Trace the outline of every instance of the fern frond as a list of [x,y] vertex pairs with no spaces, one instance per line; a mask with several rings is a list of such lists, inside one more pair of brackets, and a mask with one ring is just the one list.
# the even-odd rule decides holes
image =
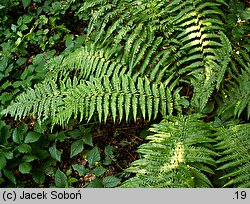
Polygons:
[[191,83],[194,88],[194,92],[191,103],[196,111],[202,111],[207,103],[210,96],[214,90],[216,84],[218,90],[221,83],[224,78],[227,65],[230,60],[231,49],[226,49],[231,47],[228,39],[222,31],[224,30],[222,20],[224,16],[223,12],[219,9],[221,2],[201,1],[190,2],[186,1],[181,8],[181,11],[175,16],[175,26],[181,31],[175,38],[180,41],[181,45],[179,52],[181,51],[177,65],[179,70],[178,74],[184,75],[188,74],[189,79],[191,76]]
[[105,75],[109,77],[113,75],[114,73],[119,74],[123,74],[129,71],[127,67],[119,58],[114,58],[115,51],[108,48],[104,48],[100,49],[96,45],[90,44],[76,50],[63,58],[61,57],[53,59],[48,63],[47,67],[52,72],[46,77],[55,81],[65,80],[73,76],[77,77],[78,81],[83,79],[88,80],[91,76],[101,78]]
[[213,173],[212,167],[216,164],[214,157],[218,155],[213,150],[208,148],[207,145],[211,147],[213,145],[208,145],[214,142],[212,130],[209,124],[199,120],[197,115],[190,115],[192,116],[168,117],[160,123],[155,125],[150,129],[154,134],[147,137],[150,142],[144,144],[139,147],[138,151],[142,156],[142,158],[132,163],[132,167],[128,168],[127,171],[136,173],[136,176],[124,182],[121,187],[200,187],[209,187],[212,185],[204,172],[209,172]]
[[[66,93],[62,104],[61,102],[62,109],[53,119],[53,124],[63,124],[69,120],[72,116],[76,117],[80,114],[80,120],[85,119],[89,121],[96,112],[100,122],[106,122],[108,115],[111,114],[114,121],[115,122],[117,118],[122,121],[124,115],[127,122],[131,114],[135,121],[140,111],[144,119],[151,119],[153,114],[155,118],[160,110],[163,115],[167,115],[167,106],[171,106],[172,101],[169,101],[164,86],[161,84],[151,84],[147,78],[139,78],[136,82],[126,75],[119,76],[115,74],[111,80],[106,76],[102,79],[96,78],[92,78],[88,81],[82,81],[80,85],[73,89],[69,89]],[[172,108],[168,109],[172,111]],[[170,111],[169,114],[173,114]]]
[[250,158],[250,124],[243,124],[239,125],[232,126],[228,128],[222,129],[218,133],[217,139],[219,142],[216,146],[222,156],[217,162],[221,166],[217,169],[226,171],[225,175],[220,178],[229,180],[224,186],[229,186],[246,188],[250,187]]

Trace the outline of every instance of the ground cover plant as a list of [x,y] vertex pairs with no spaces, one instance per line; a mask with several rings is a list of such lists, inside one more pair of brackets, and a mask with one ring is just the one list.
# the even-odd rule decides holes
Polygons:
[[[249,122],[250,112],[249,98],[250,94],[250,10],[248,2],[237,0],[199,0],[191,1],[177,0],[171,1],[93,0],[79,1],[75,0],[63,1],[21,0],[23,1],[0,1],[1,17],[0,89],[1,93],[0,150],[0,182],[2,186],[75,187],[250,187],[250,126]],[[21,181],[24,174],[26,182]]]

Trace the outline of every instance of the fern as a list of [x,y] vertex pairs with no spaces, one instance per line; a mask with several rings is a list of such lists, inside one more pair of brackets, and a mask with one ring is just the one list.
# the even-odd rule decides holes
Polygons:
[[250,100],[249,102],[250,94],[250,89],[249,91],[250,83],[250,72],[244,71],[242,71],[242,74],[237,77],[235,81],[228,85],[227,90],[225,89],[223,101],[223,103],[221,106],[218,110],[218,114],[221,115],[226,114],[230,115],[228,117],[234,116],[239,118],[242,114],[244,110],[246,110],[245,114],[249,120],[250,116]]
[[155,133],[146,138],[151,142],[141,145],[137,151],[142,154],[142,158],[132,163],[132,167],[126,170],[137,174],[136,176],[124,182],[121,187],[200,187],[210,187],[212,185],[205,173],[215,174],[212,169],[216,164],[214,157],[218,154],[209,148],[213,147],[210,143],[215,142],[210,125],[198,119],[198,115],[192,115],[187,117],[183,116],[179,117],[169,117],[162,122],[153,126],[150,130]]
[[72,80],[68,79],[66,82],[60,81],[60,87],[52,80],[47,80],[40,84],[35,85],[34,89],[30,89],[17,97],[16,102],[9,106],[3,113],[9,113],[17,119],[23,118],[30,113],[34,116],[43,117],[44,120],[51,116],[53,125],[58,124],[63,125],[68,122],[73,114],[76,119],[79,114],[80,116],[79,121],[86,119],[88,122],[96,112],[100,122],[106,122],[108,116],[111,114],[115,123],[118,113],[120,122],[125,115],[126,121],[128,121],[130,115],[133,115],[134,122],[140,114],[145,119],[155,118],[159,112],[164,115],[169,114],[171,115],[173,111],[173,101],[176,97],[176,102],[175,106],[178,107],[178,101],[182,101],[177,90],[176,94],[172,97],[170,88],[165,88],[163,84],[152,83],[146,78],[138,78],[136,82],[126,75],[120,77],[116,74],[114,74],[111,80],[106,74],[102,79],[98,78],[90,77],[89,81],[81,80],[79,85],[76,76]]
[[112,114],[113,121],[116,122],[117,114],[120,121],[124,118],[128,121],[130,115],[132,115],[135,122],[139,111],[145,120],[147,118],[150,120],[153,115],[155,119],[159,111],[164,115],[167,114],[167,109],[169,114],[172,114],[172,96],[165,91],[163,84],[150,84],[150,81],[146,78],[140,78],[135,82],[129,76],[119,76],[115,75],[111,80],[106,76],[101,80],[98,78],[92,78],[88,81],[83,81],[80,85],[73,89],[69,89],[66,93],[62,103],[60,104],[62,108],[58,114],[54,117],[53,123],[62,125],[66,121],[70,119],[73,114],[76,118],[80,114],[80,120],[85,119],[89,121],[96,111],[99,119],[99,122],[106,121],[110,113]]
[[113,73],[117,74],[122,75],[128,72],[128,68],[127,68],[126,64],[122,63],[121,59],[113,57],[115,55],[115,51],[107,48],[98,49],[98,47],[92,44],[88,44],[83,47],[66,56],[59,56],[51,60],[47,63],[47,67],[50,72],[47,78],[56,81],[60,81],[58,80],[64,81],[70,78],[76,77],[78,81],[81,80],[89,80],[90,76],[102,79],[101,78],[106,74],[109,78]]
[[[148,136],[150,142],[140,146],[138,151],[142,154],[142,158],[134,162],[129,171],[137,174],[126,182],[121,187],[208,187],[213,186],[209,180],[207,174],[214,174],[213,169],[219,165],[218,170],[226,171],[226,175],[221,178],[231,178],[224,186],[249,187],[249,124],[232,126],[227,129],[211,128],[210,124],[203,122],[198,115],[187,115],[193,112],[198,113],[204,112],[209,100],[215,99],[212,117],[222,116],[225,120],[233,116],[239,119],[249,120],[250,114],[249,92],[250,82],[250,67],[249,12],[242,10],[238,0],[195,0],[191,1],[179,0],[154,0],[150,1],[142,0],[85,0],[78,13],[91,13],[88,31],[88,42],[81,48],[69,54],[57,56],[47,64],[48,74],[46,79],[18,96],[2,113],[19,119],[29,116],[38,117],[44,120],[49,118],[52,122],[52,128],[56,124],[64,125],[72,118],[88,122],[93,118],[103,124],[110,118],[115,122],[136,120],[141,117],[147,120],[155,119],[159,114],[167,118],[162,122],[150,129],[155,134]],[[221,151],[222,158],[215,152]],[[219,135],[216,141],[214,132]],[[215,156],[220,159],[215,163]],[[217,145],[212,145],[219,141]]]
[[224,176],[221,177],[221,179],[226,179],[228,180],[224,187],[227,186],[237,187],[248,188],[250,187],[250,133],[250,124],[241,124],[243,125],[232,126],[226,129],[222,129],[219,131],[217,139],[220,142],[216,146],[222,156],[217,162],[220,166],[217,170],[223,170],[226,172]]
[[[134,2],[128,1],[122,6],[117,5],[117,7],[107,11],[106,16],[111,18],[100,18],[95,21],[90,23],[90,28],[96,27],[98,31],[102,30],[96,39],[96,43],[100,42],[104,46],[110,46],[116,49],[119,45],[121,48],[123,62],[126,63],[134,79],[138,76],[149,75],[151,81],[163,82],[169,78],[175,72],[173,79],[185,79],[187,74],[192,78],[191,82],[194,88],[194,95],[191,103],[196,110],[202,111],[215,88],[219,89],[225,75],[227,65],[230,60],[231,49],[229,41],[223,32],[225,15],[220,9],[221,6],[227,5],[225,1],[184,1],[176,0],[171,2],[154,0],[154,1],[146,1]],[[206,87],[207,92],[200,94]],[[122,23],[124,27],[118,25]],[[89,29],[90,33],[94,29]],[[97,15],[100,12],[96,11]]]
[[[63,105],[70,92],[78,91],[78,85],[87,83],[92,84],[91,77],[103,83],[99,86],[104,87],[104,75],[111,82],[115,74],[121,81],[131,77],[135,84],[141,78],[148,77],[149,83],[164,87],[164,92],[168,97],[168,101],[173,98],[179,98],[179,104],[175,101],[175,108],[182,112],[181,104],[185,103],[185,96],[178,97],[177,92],[181,93],[183,88],[181,85],[175,93],[175,87],[179,82],[190,83],[185,82],[188,74],[192,78],[191,83],[194,87],[194,92],[191,103],[195,108],[199,107],[200,111],[204,108],[210,95],[213,91],[216,83],[218,88],[222,81],[230,54],[230,49],[224,49],[229,47],[227,37],[219,30],[223,30],[222,23],[223,14],[219,8],[222,2],[206,1],[174,1],[170,2],[152,1],[115,1],[109,2],[98,0],[94,1],[86,1],[80,12],[86,9],[94,10],[88,30],[90,37],[94,36],[95,42],[87,44],[82,48],[66,56],[60,56],[48,63],[49,74],[40,89],[40,100],[46,101],[46,106],[39,106],[36,98],[30,99],[29,105],[19,108],[17,104],[23,103],[19,96],[16,105],[9,106],[4,112],[21,117],[27,116],[31,110],[34,115],[37,111],[39,117],[44,114],[45,118],[53,116],[58,112],[65,109],[64,105],[56,107],[49,102],[51,97],[46,91],[45,84],[56,89],[60,93],[56,100],[63,100]],[[99,121],[106,121],[108,113],[101,115],[100,104],[99,106],[94,99],[87,102],[94,104],[87,105],[98,112]],[[149,120],[152,114],[156,117],[157,112],[152,113],[150,105],[147,105],[148,116]],[[87,111],[85,116],[79,117],[90,120],[94,113]],[[64,118],[67,122],[70,117],[63,117],[55,121],[63,123]],[[141,107],[141,114],[145,119],[146,111]],[[77,110],[65,115],[77,115]],[[29,93],[22,95],[22,98],[28,98]],[[207,91],[202,94],[199,93],[206,87]],[[123,115],[120,107],[119,120]],[[170,104],[167,113],[172,113]],[[132,117],[136,118],[135,109]],[[32,100],[36,106],[32,108]],[[163,109],[162,114],[166,114],[167,112]],[[53,114],[48,112],[53,108]],[[169,19],[168,24],[164,19]],[[217,79],[218,72],[221,73]],[[114,112],[112,116],[115,121]],[[23,100],[24,104],[28,101]],[[222,71],[219,70],[222,65]],[[43,107],[47,109],[42,111]],[[125,115],[127,121],[128,115]],[[120,77],[124,75],[128,77]],[[75,107],[76,105],[69,103]]]

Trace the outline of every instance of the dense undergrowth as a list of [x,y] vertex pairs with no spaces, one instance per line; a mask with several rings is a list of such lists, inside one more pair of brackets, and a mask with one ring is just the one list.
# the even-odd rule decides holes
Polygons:
[[172,1],[92,0],[44,1],[16,0],[14,1],[0,1],[0,48],[0,102],[0,186],[7,187],[185,187],[250,187],[250,126],[249,122],[250,112],[250,56],[250,9],[247,2],[236,0],[200,0],[192,1],[176,0]]

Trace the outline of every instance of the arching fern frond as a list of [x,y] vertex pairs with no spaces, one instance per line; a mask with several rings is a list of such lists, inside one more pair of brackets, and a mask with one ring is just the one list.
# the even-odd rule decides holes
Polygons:
[[225,175],[220,178],[223,179],[228,179],[227,183],[225,183],[224,187],[228,186],[246,188],[250,188],[250,124],[243,124],[241,125],[236,125],[229,128],[221,129],[217,138],[219,142],[216,146],[222,156],[217,162],[220,166],[217,170],[223,170]]
[[150,129],[154,134],[147,137],[150,142],[144,144],[139,147],[138,152],[142,154],[142,158],[132,163],[132,167],[128,168],[127,171],[136,173],[136,176],[124,182],[121,187],[178,187],[176,188],[185,187],[209,187],[212,185],[206,175],[206,173],[214,174],[214,173],[211,167],[214,167],[216,163],[213,158],[217,155],[211,148],[214,141],[211,126],[199,119],[199,116],[195,115],[190,115],[192,116],[169,117],[160,123],[154,126]]
[[92,44],[90,44],[76,50],[68,55],[64,57],[60,56],[56,57],[48,62],[47,67],[50,72],[47,78],[56,81],[60,81],[60,80],[64,81],[69,78],[73,79],[73,76],[75,76],[79,82],[79,80],[89,80],[90,76],[95,77],[100,79],[105,75],[110,77],[114,74],[122,75],[128,72],[127,66],[123,63],[122,63],[121,59],[114,57],[115,51],[108,48],[99,48]]
[[[180,50],[180,58],[177,63],[180,75],[188,74],[188,78],[191,78],[191,83],[194,88],[194,92],[191,104],[197,112],[201,112],[204,108],[210,96],[213,92],[216,86],[218,90],[224,78],[227,65],[229,63],[231,54],[230,43],[225,34],[220,31],[224,30],[223,23],[224,13],[220,10],[221,2],[203,1],[185,1],[182,7],[178,9],[175,19],[175,25],[180,31],[176,37],[177,40],[181,43]],[[175,10],[171,11],[175,13]]]

